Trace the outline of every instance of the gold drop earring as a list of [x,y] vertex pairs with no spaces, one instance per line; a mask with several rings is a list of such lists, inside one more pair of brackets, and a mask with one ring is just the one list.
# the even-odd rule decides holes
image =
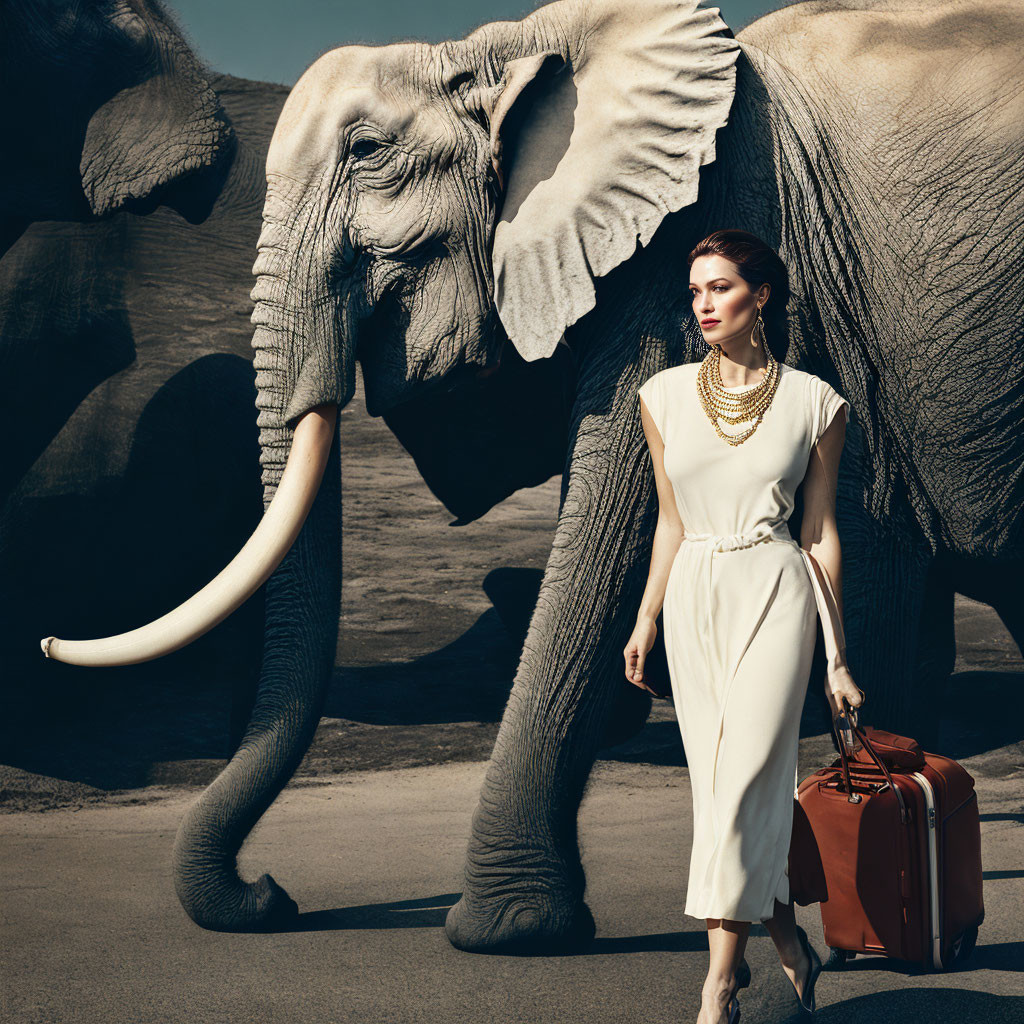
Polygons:
[[[759,304],[757,317],[751,337],[751,345],[756,348],[760,344],[765,345],[765,338],[763,321],[761,315],[761,307]],[[755,335],[760,335],[756,339]]]

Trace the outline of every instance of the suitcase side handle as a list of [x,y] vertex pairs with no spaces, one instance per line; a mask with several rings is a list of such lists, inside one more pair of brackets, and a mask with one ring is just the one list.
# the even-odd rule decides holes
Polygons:
[[[833,718],[832,725],[836,738],[849,803],[859,803],[863,795],[854,792],[851,777],[849,763],[850,754],[843,736],[845,728],[849,728],[860,741],[883,773],[897,800],[900,810],[901,823],[906,824],[909,818],[905,800],[900,790],[894,783],[890,771],[874,749],[862,728],[857,724],[855,709],[851,708],[845,698],[841,698],[841,712]],[[839,723],[842,718],[845,722]]]

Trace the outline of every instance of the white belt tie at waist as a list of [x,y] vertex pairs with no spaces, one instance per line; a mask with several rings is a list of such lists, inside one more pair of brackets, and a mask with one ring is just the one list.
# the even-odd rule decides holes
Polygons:
[[726,535],[687,532],[681,539],[685,542],[706,544],[713,551],[726,551],[749,547],[765,541],[780,541],[796,544],[789,531],[787,522],[785,520],[772,523],[763,523],[748,532]]

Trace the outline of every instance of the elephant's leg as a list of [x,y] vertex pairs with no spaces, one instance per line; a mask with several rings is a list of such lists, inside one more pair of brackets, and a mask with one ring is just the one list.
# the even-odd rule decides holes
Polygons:
[[309,745],[319,721],[334,662],[340,606],[341,574],[341,512],[339,438],[336,430],[323,480],[312,508],[295,544],[267,583],[265,636],[261,679],[252,717],[241,743],[224,770],[188,811],[178,831],[174,849],[174,876],[177,893],[190,918],[203,927],[225,931],[253,931],[279,928],[297,914],[297,906],[267,873],[251,884],[238,877],[236,858],[244,840],[294,772]]
[[645,582],[656,513],[649,459],[639,422],[636,399],[637,370],[595,361],[582,367],[574,436],[554,543],[472,825],[462,898],[449,912],[445,931],[455,947],[478,952],[570,950],[592,939],[595,922],[583,900],[585,882],[577,840],[577,812],[594,758],[606,735],[607,719],[623,677],[622,651],[633,625]]
[[[500,568],[489,572],[483,583],[484,589],[520,651],[525,643],[531,616],[536,607],[543,574],[541,570]],[[599,749],[603,750],[623,743],[642,731],[651,712],[652,702],[649,693],[629,684],[623,677],[621,685],[615,688],[614,702]],[[655,662],[660,661],[659,669],[667,676],[663,639],[659,636],[645,663],[645,674],[649,679],[655,670]]]
[[848,658],[854,680],[865,691],[866,701],[859,721],[916,738],[923,728],[929,731],[927,716],[934,713],[924,705],[937,696],[921,689],[926,676],[918,671],[919,645],[931,632],[948,645],[949,637],[942,638],[943,603],[941,597],[934,600],[926,633],[920,632],[926,609],[927,584],[932,555],[924,541],[908,541],[885,530],[864,514],[853,521],[839,521],[843,547],[843,572],[842,595]]

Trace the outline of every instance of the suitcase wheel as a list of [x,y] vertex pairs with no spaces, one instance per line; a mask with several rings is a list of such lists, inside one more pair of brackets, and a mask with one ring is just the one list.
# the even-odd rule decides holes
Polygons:
[[830,954],[828,959],[823,965],[823,969],[834,969],[842,966],[846,961],[851,960],[857,955],[853,952],[835,947],[830,947]]
[[964,930],[951,945],[949,958],[945,968],[949,969],[959,965],[966,961],[971,955],[976,945],[978,930],[977,925]]

